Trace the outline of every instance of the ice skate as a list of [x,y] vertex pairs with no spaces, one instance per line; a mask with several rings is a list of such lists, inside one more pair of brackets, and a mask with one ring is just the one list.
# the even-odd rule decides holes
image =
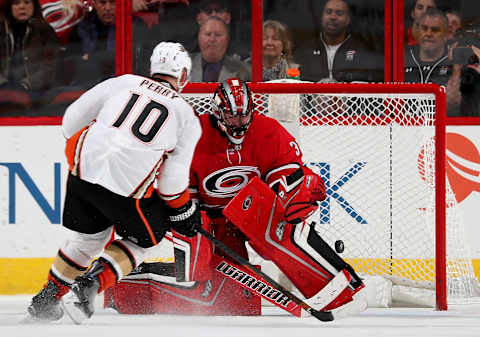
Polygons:
[[103,265],[97,261],[92,267],[90,271],[85,275],[77,277],[72,285],[69,293],[62,299],[62,306],[69,317],[77,324],[81,324],[85,319],[89,318],[93,315],[94,311],[95,298],[96,298],[100,284],[97,275],[103,271],[104,269]]
[[36,295],[32,298],[32,302],[27,309],[29,315],[25,318],[24,322],[33,321],[55,321],[61,319],[63,316],[64,312],[60,304],[60,302],[56,297],[59,290],[57,286],[54,282],[50,280],[44,288]]

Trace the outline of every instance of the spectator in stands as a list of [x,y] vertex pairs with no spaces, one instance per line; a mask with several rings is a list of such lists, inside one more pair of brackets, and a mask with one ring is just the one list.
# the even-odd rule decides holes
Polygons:
[[[192,1],[176,0],[178,1],[163,1],[159,4],[150,8],[148,12],[142,12],[137,14],[146,19],[150,26],[150,30],[148,40],[150,41],[152,50],[160,41],[179,41],[190,53],[198,46],[196,40],[198,33],[198,26],[195,21],[195,16]],[[147,64],[150,62],[147,59]]]
[[145,11],[149,9],[151,7],[161,3],[174,3],[172,2],[181,3],[188,3],[189,0],[132,0],[132,11],[135,12]]
[[459,114],[461,100],[460,87],[460,78],[461,66],[453,68],[452,57],[454,46],[449,50],[447,45],[448,35],[448,20],[444,13],[438,9],[434,8],[429,8],[418,20],[419,27],[418,40],[418,45],[408,47],[405,52],[405,82],[422,83],[435,83],[446,87],[447,101],[447,114],[451,116]]
[[375,66],[375,58],[362,41],[356,37],[351,35],[348,28],[351,20],[349,6],[345,0],[328,0],[323,7],[321,14],[321,25],[322,31],[319,37],[310,41],[303,48],[299,48],[295,56],[295,60],[301,65],[301,79],[314,82],[324,78],[332,78],[341,82],[364,81],[381,81],[383,78],[382,69],[375,69],[382,66],[382,64]]
[[229,78],[237,77],[245,81],[249,81],[251,77],[250,67],[245,63],[226,54],[229,43],[229,32],[226,23],[217,17],[213,16],[208,18],[201,26],[198,36],[198,41],[200,49],[200,53],[196,53],[192,55],[192,63],[191,82],[221,82]]
[[217,17],[227,24],[229,35],[231,42],[229,45],[228,54],[233,57],[241,60],[245,60],[251,56],[251,25],[250,21],[246,21],[242,16],[242,12],[244,12],[246,7],[245,3],[223,0],[200,0],[196,11],[195,18],[199,28],[205,22],[207,18],[213,16]]
[[[460,113],[463,116],[473,116],[480,117],[480,62],[479,64],[480,56],[480,48],[473,45],[471,47],[473,51],[474,55],[470,63],[464,66],[454,64],[454,70],[452,76],[453,80],[458,80],[458,75],[460,72],[461,79],[460,90],[462,97]],[[463,67],[460,71],[458,71],[458,67]]]
[[34,101],[41,98],[43,92],[51,87],[55,72],[58,49],[58,42],[54,31],[43,18],[38,0],[4,0],[0,22],[0,88],[24,90],[31,95]]
[[418,45],[406,48],[405,53],[405,82],[430,83],[436,83],[442,85],[446,85],[451,73],[452,64],[449,58],[447,45],[448,31],[448,20],[443,12],[437,9],[433,8],[423,14],[418,20],[419,29],[418,38]]
[[448,41],[449,43],[453,43],[455,39],[455,34],[462,26],[462,21],[461,16],[459,12],[454,10],[447,10],[445,13],[447,17],[448,21]]
[[410,13],[410,16],[412,20],[411,26],[407,29],[407,44],[410,46],[416,45],[418,43],[419,25],[419,19],[428,9],[437,7],[435,0],[415,0],[413,7]]
[[[246,9],[246,2],[239,3],[223,0],[191,0],[186,3],[180,0],[172,2],[170,1],[160,4],[158,11],[158,24],[153,25],[149,40],[156,42],[166,40],[180,41],[190,53],[196,53],[200,51],[197,38],[200,27],[209,17],[213,16],[217,17],[226,23],[229,30],[229,35],[232,42],[229,46],[227,53],[231,56],[243,60],[247,59],[251,53],[251,33],[250,21],[242,20]],[[234,14],[231,9],[236,9]]]
[[298,64],[294,63],[293,58],[293,44],[287,27],[283,24],[277,21],[272,20],[264,21],[263,28],[263,80],[266,81],[286,78],[288,69],[293,68],[298,68]]
[[228,25],[231,21],[231,14],[230,10],[225,1],[219,0],[208,0],[203,2],[196,16],[196,21],[200,27],[210,16],[215,16],[219,18],[223,21]]
[[[73,63],[74,72],[71,84],[86,89],[107,78],[115,75],[115,15],[116,11],[115,0],[92,0],[93,10],[87,15],[85,19],[75,26],[69,36],[66,55],[66,63]],[[142,54],[144,59],[150,51],[146,46],[144,39],[147,34],[147,25],[141,19],[134,17],[133,22],[134,46],[133,44],[134,53]],[[146,69],[133,69],[137,73],[147,73]],[[146,65],[148,62],[141,62],[140,64]]]
[[[463,24],[462,30],[457,31],[455,39],[450,48],[453,67],[452,75],[450,81],[453,85],[447,89],[452,91],[451,95],[456,94],[456,97],[461,96],[461,100],[460,109],[446,111],[451,116],[480,116],[480,66],[479,62],[480,56],[480,18],[472,18]],[[447,90],[447,99],[449,94]]]

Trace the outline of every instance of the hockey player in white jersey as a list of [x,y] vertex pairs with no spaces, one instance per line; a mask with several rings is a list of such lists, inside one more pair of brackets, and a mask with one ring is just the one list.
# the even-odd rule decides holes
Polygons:
[[[60,248],[49,273],[48,281],[42,290],[33,298],[27,312],[33,319],[56,320],[61,319],[65,310],[77,324],[92,315],[95,296],[132,271],[143,260],[146,249],[155,245],[162,239],[166,231],[172,228],[187,235],[201,222],[199,212],[188,193],[189,171],[194,150],[201,134],[200,124],[191,106],[179,94],[187,82],[191,67],[191,59],[181,44],[162,42],[154,48],[151,58],[151,78],[134,75],[125,75],[106,80],[88,91],[67,108],[61,127],[67,140],[66,154],[70,165],[63,214],[63,226],[72,231],[72,237]],[[87,271],[93,257],[100,255]],[[112,240],[114,230],[120,239]]]

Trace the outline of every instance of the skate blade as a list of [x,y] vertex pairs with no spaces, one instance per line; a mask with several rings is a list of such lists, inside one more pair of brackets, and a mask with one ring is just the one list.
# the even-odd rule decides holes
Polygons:
[[85,313],[78,305],[79,300],[78,299],[73,292],[70,291],[69,293],[62,298],[61,303],[62,307],[64,311],[70,318],[74,323],[80,325],[83,321],[87,319],[88,317]]
[[41,323],[40,321],[32,316],[28,313],[19,321],[19,324],[30,324]]
[[32,316],[28,313],[26,313],[25,317],[21,319],[18,323],[21,324],[25,325],[32,324],[49,324],[53,322],[58,322],[58,320],[54,320],[44,319],[37,318]]

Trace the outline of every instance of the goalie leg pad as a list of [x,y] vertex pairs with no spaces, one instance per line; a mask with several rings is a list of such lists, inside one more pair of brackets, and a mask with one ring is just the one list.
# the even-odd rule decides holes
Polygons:
[[[154,263],[146,263],[140,273],[135,272],[120,281],[116,285],[105,292],[104,306],[114,308],[121,314],[148,314],[159,313],[163,314],[204,315],[242,315],[255,316],[261,314],[261,303],[260,298],[247,291],[233,281],[226,278],[221,273],[211,272],[212,279],[200,282],[176,282],[173,271],[173,264],[170,269],[164,266],[168,264]],[[156,265],[162,265],[162,268],[156,268]]]
[[[203,236],[198,234],[192,237],[185,236],[173,230],[172,231],[172,236],[174,249],[175,265],[175,270],[176,280],[180,282],[195,281],[205,281],[211,279],[211,261],[213,253],[213,244]],[[212,232],[211,224],[209,219],[205,213],[201,211],[202,215],[202,228],[209,232]]]
[[322,289],[340,272],[345,269],[351,277],[350,284],[345,293],[351,293],[350,297],[362,284],[360,279],[349,265],[342,259],[325,243],[311,226],[303,224],[293,225],[283,221],[284,210],[274,192],[264,183],[260,179],[256,178],[251,181],[232,199],[223,212],[250,240],[250,244],[262,257],[272,260],[287,276],[303,295],[307,298],[314,296]]
[[215,254],[214,259],[215,270],[221,275],[228,279],[232,280],[245,289],[250,293],[257,295],[256,297],[260,297],[279,307],[297,317],[301,317],[301,307],[294,302],[278,289],[260,276],[253,273],[245,266],[239,265],[232,262]]
[[349,274],[346,270],[343,270],[335,276],[329,283],[316,294],[310,298],[305,300],[308,305],[317,310],[321,310],[327,306],[337,298],[349,285],[351,278]]

